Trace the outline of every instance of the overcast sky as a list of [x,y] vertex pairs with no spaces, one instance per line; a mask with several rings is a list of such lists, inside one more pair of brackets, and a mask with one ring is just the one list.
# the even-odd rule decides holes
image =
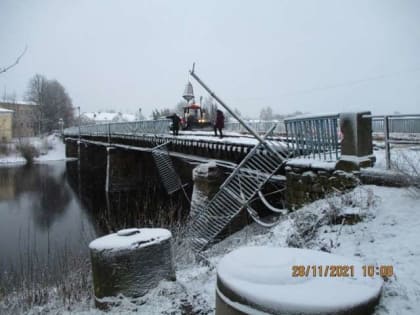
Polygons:
[[[243,115],[258,117],[262,106],[272,106],[275,113],[289,113],[297,110],[314,113],[359,110],[370,110],[378,114],[398,112],[407,113],[420,112],[420,1],[413,0],[289,1],[272,0],[178,1],[118,1],[94,0],[50,1],[0,0],[0,68],[12,63],[27,44],[28,50],[18,65],[9,71],[0,75],[0,92],[15,93],[19,99],[23,98],[29,78],[37,73],[56,79],[66,88],[75,106],[80,106],[82,111],[92,111],[108,109],[136,112],[140,107],[147,116],[155,108],[173,107],[181,98],[192,63],[196,62],[196,72],[229,105],[238,108]],[[207,95],[191,77],[197,97]]]

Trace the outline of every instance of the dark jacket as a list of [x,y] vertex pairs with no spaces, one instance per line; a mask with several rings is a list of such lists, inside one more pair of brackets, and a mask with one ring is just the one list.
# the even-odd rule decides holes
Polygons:
[[215,127],[219,129],[225,128],[224,127],[224,120],[225,118],[223,112],[219,110],[217,110],[216,114]]
[[180,117],[176,114],[172,114],[174,115],[167,116],[167,118],[172,119],[172,128],[177,130],[178,128],[179,130],[180,121]]

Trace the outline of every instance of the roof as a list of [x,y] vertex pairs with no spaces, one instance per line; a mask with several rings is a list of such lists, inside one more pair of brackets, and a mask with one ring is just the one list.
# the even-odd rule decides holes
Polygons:
[[12,113],[15,111],[11,110],[0,108],[0,114],[7,113]]
[[18,100],[20,101],[0,101],[0,105],[2,104],[7,105],[5,104],[10,105],[33,105],[31,106],[37,105],[36,103],[29,101],[24,101]]
[[89,119],[97,122],[116,121],[134,121],[136,120],[136,116],[132,114],[129,114],[117,112],[86,112],[81,115]]

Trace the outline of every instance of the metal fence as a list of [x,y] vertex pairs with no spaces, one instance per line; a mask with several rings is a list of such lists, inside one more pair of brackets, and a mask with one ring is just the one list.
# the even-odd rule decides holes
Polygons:
[[[420,114],[415,114],[413,115],[392,115],[376,116],[372,116],[372,131],[375,132],[384,134],[385,148],[385,152],[386,168],[389,169],[391,168],[391,144],[420,144],[419,138],[405,137],[400,137],[405,134],[408,135],[420,133]],[[394,135],[398,133],[400,136]],[[391,133],[395,133],[392,136]]]
[[[272,121],[245,121],[248,126],[258,133],[264,134],[267,133],[274,124],[278,124],[277,125],[273,132],[275,134],[286,134],[286,131],[284,121],[274,120]],[[248,133],[248,132],[243,125],[238,122],[228,122],[226,123],[225,124],[225,130],[232,131],[240,133]]]
[[85,125],[68,128],[63,131],[64,136],[76,136],[80,135],[95,136],[127,135],[155,134],[166,134],[170,132],[170,126],[171,120],[167,119],[162,119],[158,120],[149,120],[130,122],[113,123],[101,124]]
[[[389,132],[394,133],[420,133],[420,115],[391,115],[387,116],[389,121]],[[373,116],[372,119],[372,131],[376,133],[384,133],[385,129],[384,116]]]
[[297,117],[284,120],[287,138],[287,142],[290,150],[294,152],[295,156],[326,160],[335,160],[339,159],[340,153],[340,145],[339,136],[340,132],[339,127],[339,114],[331,114],[333,115],[303,116]]

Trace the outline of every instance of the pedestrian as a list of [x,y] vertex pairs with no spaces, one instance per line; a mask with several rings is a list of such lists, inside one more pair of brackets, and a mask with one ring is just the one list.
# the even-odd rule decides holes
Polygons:
[[216,137],[217,135],[217,130],[219,131],[220,137],[221,138],[223,138],[222,130],[224,127],[224,120],[225,118],[223,113],[221,110],[217,110],[216,113],[216,118],[214,126],[214,132]]
[[172,124],[171,128],[173,133],[173,135],[177,136],[179,132],[180,121],[181,121],[180,117],[175,113],[173,115],[167,116],[167,118],[172,119]]

